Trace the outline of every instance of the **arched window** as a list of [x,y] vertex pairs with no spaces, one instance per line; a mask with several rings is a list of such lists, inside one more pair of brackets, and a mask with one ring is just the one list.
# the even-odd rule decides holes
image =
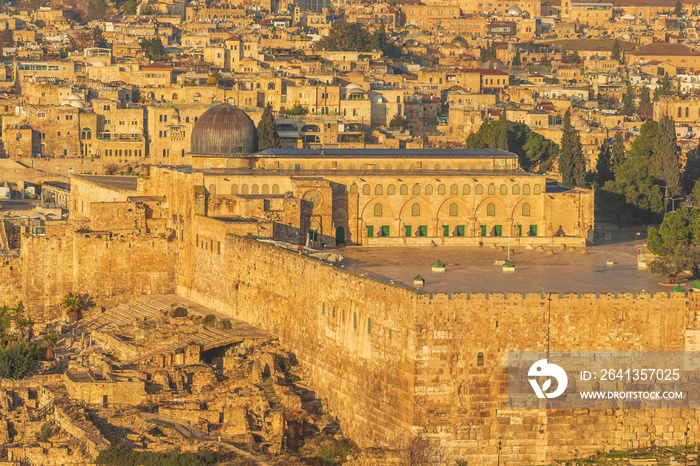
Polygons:
[[243,184],[241,188],[241,194],[247,195],[249,192],[249,188],[247,184]]
[[352,193],[354,194],[358,192],[358,188],[356,184],[352,184],[350,188],[350,193]]
[[364,185],[362,189],[362,194],[365,195],[370,195],[371,191],[370,186],[368,185]]
[[538,184],[534,186],[533,194],[536,195],[542,194],[541,193],[541,186]]
[[416,203],[412,205],[412,216],[416,217],[419,216],[420,216],[420,205]]
[[387,194],[390,195],[395,195],[395,186],[392,184],[390,184],[387,189]]
[[234,195],[238,194],[238,186],[237,184],[233,184],[231,188],[231,194]]
[[689,107],[686,107],[685,110],[685,117],[688,118],[689,116]]
[[425,194],[428,195],[432,195],[433,193],[433,189],[432,185],[428,184],[425,188]]
[[259,194],[259,186],[256,184],[255,183],[252,187],[252,194],[255,195]]
[[377,217],[382,217],[383,212],[382,205],[378,203],[374,205],[374,216]]
[[174,100],[178,100],[178,95],[177,93],[173,93],[171,97],[171,100],[176,101]]
[[522,209],[522,216],[530,216],[531,208],[530,210],[530,205],[526,203],[527,204],[523,204]]
[[268,85],[268,90],[275,90],[275,83],[271,82]]
[[86,140],[90,140],[91,138],[91,129],[89,128],[83,128],[83,130],[81,132],[81,139]]
[[483,352],[479,352],[477,356],[477,366],[483,366],[484,364],[484,356]]
[[190,120],[189,116],[186,116],[185,118],[185,122],[188,123],[190,122]]
[[493,203],[489,203],[487,206],[487,216],[495,216],[495,206]]
[[413,195],[420,195],[420,188],[419,184],[415,184],[413,187]]
[[383,190],[382,185],[379,184],[375,186],[375,195],[381,195],[383,194]]
[[446,188],[444,184],[442,184],[438,186],[438,195],[445,195],[446,191]]
[[370,334],[371,334],[371,318],[368,318],[367,323],[367,333]]
[[463,187],[463,195],[470,195],[470,185],[466,184]]
[[325,302],[323,302],[322,305],[322,314],[325,315]]
[[407,185],[403,184],[400,188],[400,195],[407,195],[408,193],[408,189]]
[[488,187],[488,195],[495,195],[495,186],[494,184],[490,184]]
[[272,187],[272,194],[279,194],[279,186],[276,184],[275,183]]
[[439,164],[435,164],[433,168],[434,170],[438,170],[440,169],[440,165]]
[[265,195],[269,194],[270,193],[269,188],[270,187],[266,184],[263,184],[262,189],[262,194]]
[[453,216],[454,217],[458,215],[458,206],[454,203],[452,203],[449,208],[449,216]]
[[518,185],[516,184],[517,185],[513,185],[512,190],[512,194],[515,195],[519,195],[520,193],[520,189]]
[[504,184],[502,184],[500,188],[500,195],[507,195],[507,186]]
[[677,111],[677,116],[680,118],[682,115],[682,109],[680,106]]
[[212,195],[216,194],[216,188],[215,184],[211,184],[209,187],[209,193]]
[[451,195],[458,195],[458,187],[456,184],[452,184],[454,185],[451,185],[450,192]]
[[357,316],[355,311],[353,314],[353,328],[356,329],[357,329]]
[[479,184],[478,184],[475,191],[476,195],[482,195],[483,193],[483,186]]
[[525,184],[523,187],[523,195],[529,195],[530,193],[530,188],[529,184]]

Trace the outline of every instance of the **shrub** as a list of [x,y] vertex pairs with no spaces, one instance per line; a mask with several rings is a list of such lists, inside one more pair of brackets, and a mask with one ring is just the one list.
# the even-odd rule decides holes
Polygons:
[[39,435],[39,441],[44,442],[54,434],[54,432],[50,425],[46,422],[41,428]]
[[215,324],[217,320],[216,316],[215,316],[212,314],[208,314],[203,318],[202,323],[207,326],[211,326]]
[[171,317],[186,317],[188,316],[188,312],[186,308],[182,307],[177,307],[173,309],[172,309],[170,313]]
[[232,325],[231,321],[227,319],[223,320],[222,319],[219,323],[218,328],[226,330],[231,330],[233,326]]
[[32,361],[43,359],[46,351],[46,347],[42,345],[38,345],[24,341],[19,341],[6,349],[0,350],[0,376],[6,378],[17,380],[22,378],[29,372]]

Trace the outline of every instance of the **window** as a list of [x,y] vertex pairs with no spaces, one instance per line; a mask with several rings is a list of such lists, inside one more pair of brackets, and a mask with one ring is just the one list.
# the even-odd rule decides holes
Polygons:
[[519,195],[520,193],[520,189],[518,185],[516,184],[517,185],[513,185],[512,190],[512,194],[515,195]]
[[458,214],[458,206],[454,203],[452,203],[449,208],[449,216],[457,216]]
[[470,186],[467,184],[466,183],[463,187],[463,195],[469,195],[470,193]]
[[495,206],[493,203],[489,203],[487,206],[487,216],[495,216]]
[[541,187],[539,184],[534,186],[533,194],[536,195],[542,194],[541,193]]
[[382,217],[383,210],[381,204],[377,203],[374,207],[374,216],[377,217]]
[[248,193],[249,195],[249,186],[247,184],[243,184],[241,188],[241,194],[247,195]]
[[357,316],[355,311],[353,314],[353,328],[356,329],[357,329]]
[[432,195],[433,193],[433,188],[430,184],[425,187],[425,194],[428,195]]
[[442,184],[438,186],[438,195],[445,195],[446,191],[446,188],[444,184]]
[[371,192],[370,187],[369,185],[364,185],[362,189],[362,194],[365,195],[370,195]]
[[523,187],[523,195],[529,195],[530,193],[530,188],[529,184],[525,184]]
[[83,128],[83,130],[81,132],[81,139],[86,140],[90,140],[91,138],[91,129],[89,128]]
[[416,217],[419,216],[420,216],[420,205],[416,203],[412,205],[412,216]]
[[251,193],[255,195],[259,194],[259,186],[256,184],[255,183],[252,187],[252,189]]
[[530,205],[526,203],[522,207],[522,216],[530,216],[531,214],[531,212]]
[[477,366],[483,366],[484,364],[484,356],[483,352],[479,352],[477,356]]
[[231,188],[231,194],[234,195],[238,194],[238,186],[237,184],[233,184]]
[[387,189],[387,194],[390,195],[395,195],[395,186],[392,184],[390,184]]
[[476,195],[482,195],[483,193],[483,186],[479,184],[479,185],[476,186],[476,192],[475,190]]
[[454,185],[451,185],[450,192],[451,195],[458,195],[458,187],[456,184],[452,184]]
[[356,184],[352,184],[350,188],[350,193],[354,193],[353,194],[358,192],[358,188]]
[[367,323],[367,333],[370,334],[371,334],[371,318],[368,318]]
[[495,186],[494,184],[490,184],[488,187],[488,195],[495,195]]
[[375,188],[375,195],[381,195],[383,194],[383,190],[382,185],[376,185]]
[[400,188],[400,195],[407,195],[408,193],[408,189],[407,185],[403,184]]
[[420,188],[419,184],[415,184],[413,187],[413,195],[420,195]]
[[272,194],[279,194],[279,186],[277,184],[273,184],[272,189]]
[[504,184],[502,184],[500,188],[500,195],[507,195],[507,186]]

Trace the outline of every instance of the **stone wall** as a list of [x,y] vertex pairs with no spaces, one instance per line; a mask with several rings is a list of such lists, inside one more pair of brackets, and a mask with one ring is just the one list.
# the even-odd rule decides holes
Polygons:
[[5,304],[12,306],[16,305],[22,298],[21,288],[22,268],[22,262],[20,258],[0,257],[0,305]]

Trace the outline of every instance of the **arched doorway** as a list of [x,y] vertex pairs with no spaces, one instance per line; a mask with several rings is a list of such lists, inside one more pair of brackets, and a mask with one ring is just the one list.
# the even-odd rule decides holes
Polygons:
[[336,245],[344,245],[345,243],[345,230],[343,226],[337,226],[336,231]]

